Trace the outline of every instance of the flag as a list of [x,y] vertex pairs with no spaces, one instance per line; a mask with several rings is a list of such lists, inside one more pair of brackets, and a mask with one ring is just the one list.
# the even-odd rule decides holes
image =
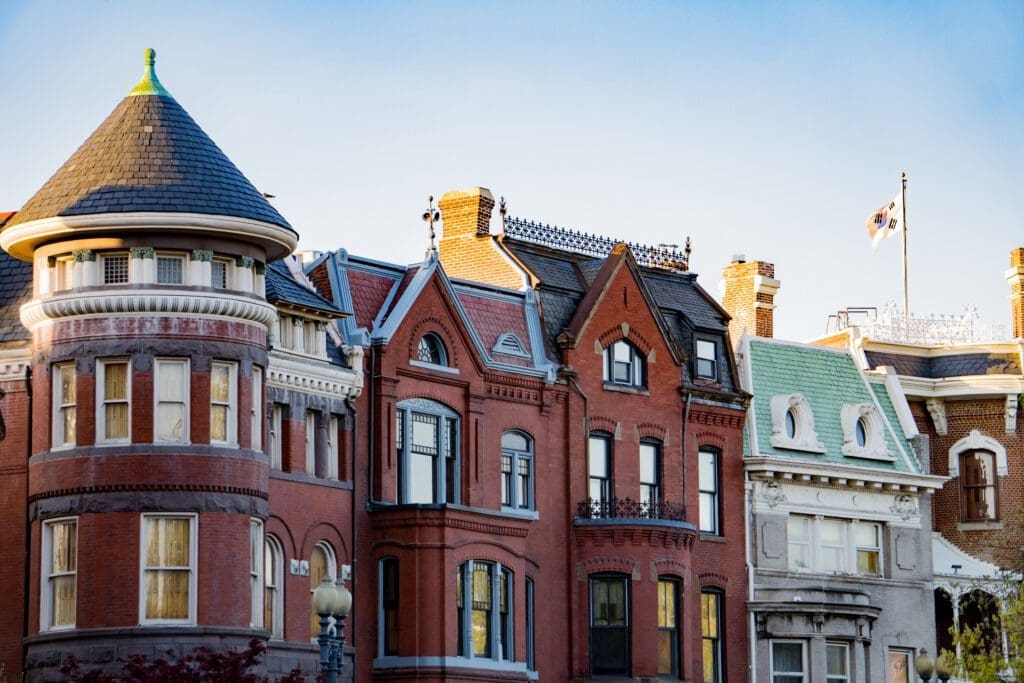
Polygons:
[[881,207],[867,218],[865,225],[872,244],[874,250],[880,242],[894,234],[905,229],[903,214],[902,197],[898,194],[894,199]]

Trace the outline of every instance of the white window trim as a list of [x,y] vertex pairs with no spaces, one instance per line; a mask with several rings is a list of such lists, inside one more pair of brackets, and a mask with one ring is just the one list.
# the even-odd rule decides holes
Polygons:
[[[720,372],[718,358],[718,342],[714,340],[699,337],[694,340],[694,377],[706,381],[717,382],[720,377]],[[699,360],[710,360],[713,368],[713,375],[703,375],[699,374]],[[710,344],[712,348],[712,358],[700,355],[699,349],[701,343]]]
[[339,437],[340,424],[338,416],[333,414],[328,417],[327,434],[327,478],[336,480],[339,479],[339,466],[340,450]]
[[[826,641],[826,668],[825,673],[826,679],[826,683],[850,683],[850,646],[848,642],[830,641]],[[844,652],[846,674],[842,676],[828,673],[828,663],[827,652],[829,646],[834,647],[842,647]]]
[[[198,554],[198,513],[143,513],[140,518],[139,571],[139,623],[143,626],[154,625],[177,624],[194,625],[197,621],[197,612],[198,598],[197,594]],[[160,518],[189,519],[190,544],[189,555],[190,562],[189,569],[189,616],[185,619],[147,619],[145,615],[146,603],[146,532],[147,526],[146,521],[150,518]]]
[[[156,252],[153,261],[153,283],[161,285],[179,285],[183,286],[189,284],[189,272],[188,262],[185,254],[180,253]],[[160,274],[159,263],[160,259],[177,260],[181,265],[181,282],[175,283],[159,282],[159,272]]]
[[264,408],[263,399],[263,368],[253,365],[250,385],[251,401],[250,446],[252,450],[263,451],[263,412]]
[[958,441],[948,451],[948,469],[950,477],[956,477],[960,475],[959,469],[960,455],[966,451],[977,450],[989,451],[995,454],[997,476],[1008,476],[1008,463],[1006,449],[1000,442],[983,434],[978,429],[973,429],[969,434]]
[[[517,512],[526,511],[536,511],[535,481],[536,477],[535,462],[535,440],[528,434],[520,430],[507,430],[521,435],[527,441],[527,450],[523,451],[516,449],[501,447],[500,451],[503,458],[507,455],[511,457],[512,479],[509,504],[501,503],[502,510]],[[526,460],[529,464],[530,471],[527,491],[528,501],[519,501],[519,477],[518,468],[521,460]],[[502,486],[504,486],[504,481],[502,477]]]
[[[234,260],[229,258],[219,257],[214,257],[211,261],[211,279],[210,286],[215,289],[232,289],[232,286],[234,278]],[[224,265],[225,281],[223,288],[213,284],[212,279],[212,271],[213,263],[221,263]]]
[[[791,515],[791,518],[809,521],[808,555],[811,566],[807,568],[795,567],[789,563],[789,536],[787,519],[787,567],[790,572],[877,577],[884,577],[885,524],[881,521],[869,520],[851,520],[820,516],[798,515]],[[824,546],[821,540],[820,524],[823,520],[842,523],[842,551],[843,565],[839,570],[822,569],[821,554],[820,550],[824,547],[838,547],[836,546]],[[858,570],[857,553],[859,549],[877,550],[880,574],[861,574]],[[857,545],[856,528],[858,524],[870,524],[878,527],[878,538],[879,544],[877,548]]]
[[[807,681],[808,671],[808,655],[806,642],[802,640],[786,639],[773,639],[769,641],[770,681],[774,682],[776,676],[793,676],[800,675],[805,682]],[[776,671],[774,657],[774,643],[794,643],[800,645],[802,662],[802,672],[786,672]]]
[[[52,416],[51,450],[72,448],[76,446],[76,441],[69,441],[66,435],[63,410],[67,408],[74,408],[76,412],[76,435],[77,433],[77,377],[75,361],[68,361],[54,364],[52,368],[51,388],[53,401]],[[75,378],[74,390],[76,395],[71,403],[64,403],[62,393],[62,377],[64,372],[69,369]]]
[[[250,518],[250,584],[251,594],[250,627],[264,630],[264,571],[265,539],[263,521],[257,518]],[[257,566],[251,565],[254,560]]]
[[[190,403],[190,385],[191,377],[190,358],[155,358],[154,363],[153,402],[153,437],[154,443],[167,444],[190,444]],[[157,422],[159,418],[159,407],[160,403],[159,394],[161,366],[165,364],[177,364],[184,365],[184,373],[183,400],[184,406],[182,439],[178,440],[168,439],[162,439],[158,437]]]
[[[891,461],[895,459],[892,453],[888,450],[885,440],[885,423],[876,406],[870,402],[855,404],[844,404],[840,410],[840,416],[843,432],[844,442],[841,449],[843,456],[870,459]],[[857,424],[863,419],[865,438],[865,446],[858,445],[856,437]]]
[[[283,639],[284,633],[283,623],[284,591],[284,557],[283,548],[278,538],[272,534],[264,533],[264,555],[268,551],[275,559],[271,578],[274,591],[274,600],[271,624],[263,624],[263,628],[271,633],[271,639]],[[266,563],[264,565],[264,579],[268,578]]]
[[[699,531],[702,535],[723,536],[722,521],[722,504],[721,465],[721,452],[709,448],[701,448],[698,454],[698,491],[699,501],[705,495],[714,495],[714,507],[712,511],[714,529],[705,529],[704,519],[699,518],[703,507],[698,505],[698,523]],[[709,454],[713,456],[713,462],[715,487],[713,491],[703,489],[700,484],[700,469],[704,454]]]
[[278,403],[273,403],[271,410],[270,437],[268,440],[268,453],[270,460],[270,469],[281,470],[283,465],[282,461],[283,455],[282,431],[283,429],[283,406]]
[[41,587],[40,596],[40,631],[55,631],[68,630],[76,628],[76,623],[55,626],[52,622],[53,597],[50,582],[52,576],[53,552],[52,526],[58,523],[75,522],[76,528],[76,569],[74,573],[76,580],[76,621],[77,623],[77,561],[78,531],[77,526],[78,516],[48,519],[43,524],[41,555],[42,563],[40,574]]
[[[97,445],[106,445],[130,443],[132,432],[132,363],[130,358],[107,358],[96,360],[96,431],[95,440]],[[111,439],[104,436],[106,432],[105,413],[106,400],[105,395],[105,374],[107,365],[126,363],[126,400],[124,401],[127,405],[127,436],[123,438]]]
[[[775,395],[770,400],[772,425],[771,445],[778,448],[811,452],[824,454],[827,449],[819,439],[814,426],[814,415],[806,398],[801,393]],[[786,416],[792,409],[796,430],[793,437],[788,436],[786,428]]]
[[[112,252],[108,253],[103,253],[99,254],[98,263],[98,272],[97,277],[99,285],[110,286],[121,286],[131,284],[132,280],[131,275],[131,258],[129,252]],[[107,283],[105,275],[106,271],[106,267],[105,262],[110,259],[124,257],[126,265],[126,281],[122,283]]]
[[212,361],[211,366],[211,411],[214,404],[212,398],[212,374],[215,367],[228,367],[228,391],[229,389],[226,420],[226,440],[214,440],[211,430],[210,444],[237,447],[238,443],[237,434],[237,402],[237,380],[238,366],[237,362],[221,361]]
[[52,292],[60,292],[70,290],[74,288],[74,277],[76,266],[73,256],[67,255],[56,258],[52,284]]
[[310,476],[316,477],[316,427],[317,415],[316,411],[310,410],[306,410],[305,419],[305,473]]

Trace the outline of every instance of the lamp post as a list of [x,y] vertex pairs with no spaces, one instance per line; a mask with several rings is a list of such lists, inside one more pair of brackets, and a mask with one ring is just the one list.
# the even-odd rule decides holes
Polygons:
[[938,679],[943,683],[948,683],[951,677],[952,671],[952,667],[950,662],[946,653],[944,651],[935,661],[935,673]]
[[920,654],[915,658],[914,663],[915,669],[918,675],[924,683],[928,683],[935,670],[935,661],[928,655],[927,650],[922,648]]
[[[320,647],[320,669],[327,674],[327,683],[337,683],[337,675],[343,669],[344,622],[349,613],[352,602],[352,595],[340,580],[336,584],[328,575],[323,580],[313,592],[312,607],[319,617],[321,633],[318,639]],[[332,615],[335,623],[331,624]]]

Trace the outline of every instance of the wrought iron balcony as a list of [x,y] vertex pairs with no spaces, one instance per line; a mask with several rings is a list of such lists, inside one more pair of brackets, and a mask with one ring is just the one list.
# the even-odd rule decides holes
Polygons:
[[590,498],[578,503],[576,519],[614,519],[627,520],[631,519],[662,520],[681,522],[686,522],[685,505],[668,501],[641,501],[628,498],[623,499],[613,498],[605,500],[597,500]]

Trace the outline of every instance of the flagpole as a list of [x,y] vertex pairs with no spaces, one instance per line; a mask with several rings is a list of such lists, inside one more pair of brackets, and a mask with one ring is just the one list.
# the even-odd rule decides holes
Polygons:
[[907,244],[908,230],[906,204],[906,172],[900,172],[901,190],[901,198],[903,230],[903,276],[904,298],[904,342],[907,343],[909,334],[909,297],[908,274],[908,253]]

